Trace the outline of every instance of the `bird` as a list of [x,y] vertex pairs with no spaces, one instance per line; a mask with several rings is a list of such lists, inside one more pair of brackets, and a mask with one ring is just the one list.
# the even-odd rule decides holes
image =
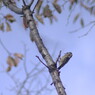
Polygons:
[[59,62],[59,65],[58,70],[60,70],[70,59],[73,55],[71,52],[67,52],[64,56],[62,56]]

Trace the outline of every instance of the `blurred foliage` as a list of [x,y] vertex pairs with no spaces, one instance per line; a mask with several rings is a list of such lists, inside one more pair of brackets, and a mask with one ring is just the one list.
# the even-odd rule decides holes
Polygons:
[[[55,16],[55,12],[59,14],[61,14],[64,9],[64,7],[68,2],[68,5],[69,9],[67,10],[71,11],[73,7],[73,6],[78,5],[83,8],[87,10],[90,14],[95,14],[95,0],[39,0],[39,1],[36,7],[35,8],[35,14],[34,12],[35,16],[34,14],[36,21],[37,19],[36,24],[39,22],[42,24],[43,24],[46,22],[44,21],[46,18],[49,19],[51,24],[55,23],[53,22],[56,21],[57,21],[57,17]],[[16,20],[14,16],[10,14],[6,14],[5,17],[3,14],[2,16],[5,21],[0,18],[0,30],[4,32],[5,31],[11,31],[11,27],[10,23],[12,23],[16,21]],[[79,20],[80,22],[80,24],[83,28],[85,23],[83,18],[79,16],[81,16],[81,13],[77,13],[73,18],[73,23],[77,22]],[[8,0],[15,6],[18,6],[16,5],[22,1],[23,0]],[[27,21],[26,23],[24,16],[23,19],[23,24],[25,28],[28,28]],[[0,0],[0,9],[2,9],[4,5],[3,6],[2,0]],[[6,23],[6,28],[5,30],[5,25]],[[1,12],[0,14],[1,16]]]

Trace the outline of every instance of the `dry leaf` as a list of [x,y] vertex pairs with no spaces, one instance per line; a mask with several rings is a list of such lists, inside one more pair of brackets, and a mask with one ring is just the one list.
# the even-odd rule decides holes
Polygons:
[[36,8],[37,13],[39,14],[39,12],[41,8],[43,2],[44,1],[40,0],[37,5]]
[[0,0],[0,10],[2,8],[2,4],[3,4],[2,0]]
[[0,30],[4,32],[4,23],[3,23],[1,24],[0,25]]
[[44,17],[52,17],[53,16],[52,12],[49,7],[49,5],[46,5],[43,10],[43,13]]
[[79,17],[80,16],[79,12],[74,18],[73,23],[75,23]]
[[53,21],[53,18],[51,17],[49,17],[50,22],[52,25]]
[[71,4],[76,3],[79,1],[77,0],[69,0]]
[[20,61],[20,59],[16,57],[14,59],[17,65],[18,65],[18,64]]
[[16,63],[15,59],[10,56],[9,55],[7,59],[7,63],[10,67],[15,66],[17,66],[18,63]]
[[41,15],[37,15],[37,13],[35,16],[40,23],[44,24],[44,22]]
[[80,22],[81,26],[84,27],[84,22],[82,18],[81,17]]
[[24,57],[23,54],[17,53],[15,53],[14,56],[20,59],[22,59]]
[[56,4],[58,3],[53,3],[53,5],[57,12],[60,13],[62,12],[60,5]]
[[58,0],[55,0],[52,2],[57,3]]
[[9,66],[6,71],[8,72],[11,71],[11,67]]
[[10,14],[6,14],[8,15],[4,16],[6,20],[7,20],[12,23],[13,22],[17,20]]
[[11,27],[9,23],[7,21],[6,23],[6,29],[7,33],[9,31],[11,31]]
[[57,17],[53,15],[53,19],[56,21],[58,21]]

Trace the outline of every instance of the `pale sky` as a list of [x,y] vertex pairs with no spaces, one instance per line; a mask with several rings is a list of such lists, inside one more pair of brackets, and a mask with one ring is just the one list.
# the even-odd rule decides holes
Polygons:
[[[69,14],[66,10],[60,15],[57,14],[58,18],[58,22],[54,22],[54,24],[53,25],[49,24],[49,22],[47,19],[44,25],[39,24],[38,27],[39,33],[41,34],[42,38],[50,53],[51,55],[54,51],[54,54],[53,58],[55,61],[61,49],[62,51],[62,55],[67,52],[72,52],[73,54],[73,56],[66,66],[63,66],[65,67],[61,69],[61,76],[60,74],[63,83],[66,89],[67,95],[94,95],[95,91],[95,81],[94,83],[95,73],[95,42],[94,44],[95,39],[94,35],[95,37],[94,27],[88,35],[81,38],[79,38],[79,37],[88,31],[89,27],[86,28],[79,31],[75,33],[69,33],[69,31],[71,31],[80,27],[79,21],[75,24],[72,23],[73,16],[79,11],[80,13],[80,9],[76,8],[75,12],[73,12],[70,19],[69,18],[69,23],[68,27],[66,24],[67,20],[67,18]],[[13,30],[12,32],[8,32],[2,33],[0,30],[0,38],[9,51],[13,53],[18,52],[23,54],[24,52],[24,48],[23,44],[24,42],[29,50],[29,51],[27,55],[27,62],[30,62],[32,59],[32,62],[36,63],[39,62],[37,58],[34,56],[38,55],[40,56],[37,49],[36,48],[35,44],[30,41],[29,37],[29,33],[28,28],[26,32],[23,28],[21,17],[17,16],[15,17],[19,18],[16,20],[18,21],[11,25]],[[8,95],[8,93],[11,95],[13,95],[8,89],[12,83],[8,76],[4,73],[0,72],[0,86],[0,93],[3,93],[4,95]],[[8,55],[2,46],[0,44],[0,61],[1,65],[0,70],[1,71],[3,70],[3,64],[5,68],[7,67],[6,63],[6,59]],[[82,15],[85,20],[85,23],[89,23],[90,20],[93,20],[93,16],[91,17],[87,11],[83,10],[82,11]],[[51,94],[52,95],[57,95],[55,90],[53,90]],[[13,73],[17,70],[14,67],[10,73]],[[4,11],[12,13],[9,11],[4,9]],[[17,69],[21,68],[22,65],[20,65]],[[52,86],[50,86],[50,88],[55,88]],[[19,74],[18,74],[18,76],[23,76]],[[43,72],[46,73],[48,72]],[[19,22],[20,20],[20,24]]]

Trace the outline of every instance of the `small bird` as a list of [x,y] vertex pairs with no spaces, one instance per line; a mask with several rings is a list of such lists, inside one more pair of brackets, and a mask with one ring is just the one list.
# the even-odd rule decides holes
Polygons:
[[62,56],[59,62],[59,65],[58,70],[59,70],[69,61],[72,56],[72,53],[71,52],[67,52],[64,56]]

